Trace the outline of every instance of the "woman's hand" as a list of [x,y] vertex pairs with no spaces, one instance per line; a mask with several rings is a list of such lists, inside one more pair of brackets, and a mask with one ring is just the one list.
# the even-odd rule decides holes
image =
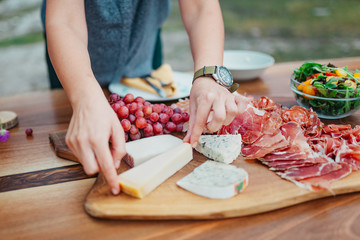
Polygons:
[[[116,113],[112,110],[105,97],[99,94],[96,98],[93,96],[73,105],[73,113],[66,137],[66,142],[70,149],[79,160],[83,166],[84,170],[88,175],[92,175],[100,171],[103,173],[114,195],[120,193],[120,188],[118,183],[116,170],[120,165],[120,161],[126,152],[125,147],[125,143],[124,132],[118,119]],[[111,150],[109,147],[109,140],[111,140]]]
[[216,132],[224,125],[229,125],[237,114],[243,112],[246,106],[243,100],[244,97],[240,95],[231,94],[227,89],[221,86],[210,77],[202,77],[195,80],[190,93],[190,113],[189,128],[187,134],[184,139],[184,142],[189,142],[194,147],[196,146],[197,142],[205,127],[211,132]]

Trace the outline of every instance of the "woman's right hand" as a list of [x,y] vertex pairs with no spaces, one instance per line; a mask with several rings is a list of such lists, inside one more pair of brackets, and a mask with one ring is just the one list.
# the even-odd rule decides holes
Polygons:
[[[100,170],[104,175],[107,182],[111,188],[112,193],[116,195],[121,191],[118,182],[116,169],[119,168],[122,157],[126,154],[124,133],[119,120],[116,114],[112,109],[103,95],[99,94],[97,97],[93,96],[80,101],[73,104],[73,113],[65,140],[70,149],[79,160],[83,167],[86,174],[91,175],[98,173]],[[111,150],[108,142],[111,141]]]

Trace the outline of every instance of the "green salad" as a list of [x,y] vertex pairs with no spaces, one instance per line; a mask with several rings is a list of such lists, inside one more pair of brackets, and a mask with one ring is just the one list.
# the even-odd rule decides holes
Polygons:
[[360,105],[360,71],[356,70],[355,72],[349,71],[347,67],[337,67],[331,64],[324,65],[313,62],[306,62],[298,68],[294,70],[292,77],[292,83],[291,87],[296,94],[297,99],[300,104],[317,112],[320,117],[329,118],[335,118],[347,116]]

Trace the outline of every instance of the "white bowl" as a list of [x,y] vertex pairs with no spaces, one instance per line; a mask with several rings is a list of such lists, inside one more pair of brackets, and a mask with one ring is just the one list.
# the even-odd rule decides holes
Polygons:
[[224,64],[231,72],[233,76],[234,80],[248,80],[256,78],[260,76],[265,70],[265,69],[274,64],[274,58],[267,54],[259,52],[254,51],[238,50],[224,50]]

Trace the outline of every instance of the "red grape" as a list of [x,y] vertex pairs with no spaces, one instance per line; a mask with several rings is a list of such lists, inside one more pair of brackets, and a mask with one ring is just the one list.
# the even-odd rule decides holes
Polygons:
[[132,114],[129,114],[128,118],[131,123],[134,123],[136,121],[136,117]]
[[172,115],[171,120],[176,124],[180,123],[182,120],[182,115],[178,113],[176,113]]
[[146,102],[143,103],[144,106],[151,106],[151,103],[146,101]]
[[131,127],[131,124],[129,120],[127,119],[123,119],[121,120],[121,124],[122,126],[124,131],[129,131]]
[[139,109],[139,110],[136,111],[135,116],[137,118],[144,117],[144,112],[143,111]]
[[145,119],[146,118],[140,117],[136,119],[136,127],[140,129],[142,129],[146,127],[147,125],[147,123]]
[[28,136],[32,136],[33,132],[33,129],[31,128],[27,128],[25,131],[26,135]]
[[121,106],[118,111],[117,113],[119,118],[122,118],[123,119],[128,117],[129,115],[129,109],[125,106]]
[[159,117],[158,113],[154,112],[150,114],[149,119],[153,122],[157,122],[159,118]]
[[113,94],[110,94],[109,98],[109,102],[112,103],[113,103],[119,100],[120,98],[121,97],[117,94],[115,93],[111,93]]
[[141,136],[140,132],[139,132],[135,134],[131,134],[130,132],[129,136],[131,140],[137,140],[141,138]]
[[159,121],[162,123],[167,123],[168,122],[170,118],[167,114],[163,113],[160,113],[159,117]]
[[129,131],[130,131],[130,134],[136,134],[140,131],[139,130],[136,126],[132,124]]
[[155,112],[159,114],[161,113],[161,108],[160,104],[154,104],[152,107],[153,112]]
[[161,134],[163,130],[163,126],[160,124],[162,123],[156,122],[153,124],[153,132],[156,134]]
[[126,104],[131,103],[134,101],[134,95],[130,93],[129,93],[125,95],[123,99],[123,100]]
[[176,124],[173,122],[170,121],[166,123],[166,129],[170,131],[171,132],[175,131],[176,129]]
[[173,111],[175,113],[181,113],[183,111],[179,108],[174,108]]
[[137,97],[133,100],[137,103],[141,103],[144,104],[145,100],[143,97],[139,96]]
[[189,113],[185,112],[181,113],[181,114],[183,122],[185,122],[189,121],[189,117],[190,117]]
[[130,113],[134,114],[138,109],[138,106],[136,102],[134,102],[129,105],[129,109]]
[[176,131],[178,132],[182,132],[183,128],[183,123],[182,122],[176,125]]
[[116,103],[120,105],[121,106],[125,106],[125,104],[121,99],[116,102]]
[[170,118],[173,114],[173,109],[171,107],[167,107],[167,105],[165,109],[164,107],[163,113],[167,114]]
[[167,109],[167,106],[163,103],[160,104],[161,110],[162,113],[166,107]]
[[147,134],[148,136],[155,133],[153,131],[153,126],[151,124],[147,124],[145,128],[144,129],[144,133],[145,137]]
[[150,113],[151,115],[153,111],[151,106],[145,106],[143,107],[143,111],[145,115],[146,116],[150,116]]
[[143,108],[143,104],[141,103],[137,103],[138,109],[138,110],[142,110]]
[[112,109],[113,109],[115,113],[117,113],[121,106],[119,103],[116,103],[112,104]]

